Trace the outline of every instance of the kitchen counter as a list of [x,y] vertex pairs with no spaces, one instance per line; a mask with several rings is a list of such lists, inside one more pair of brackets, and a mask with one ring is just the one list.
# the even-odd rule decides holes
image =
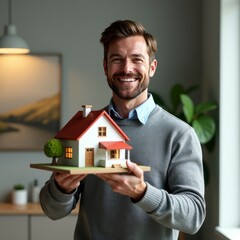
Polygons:
[[[44,213],[39,203],[29,203],[26,205],[17,205],[10,203],[0,203],[0,215],[44,215]],[[78,205],[72,212],[72,214],[77,215],[78,213]]]

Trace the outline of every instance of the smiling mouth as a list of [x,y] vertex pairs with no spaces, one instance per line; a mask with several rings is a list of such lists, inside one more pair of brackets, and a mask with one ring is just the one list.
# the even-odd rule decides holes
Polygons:
[[138,78],[122,78],[121,77],[117,78],[118,81],[123,82],[133,82],[138,81]]

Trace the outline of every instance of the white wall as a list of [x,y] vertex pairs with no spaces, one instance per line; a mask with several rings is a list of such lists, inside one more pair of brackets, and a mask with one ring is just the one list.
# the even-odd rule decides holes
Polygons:
[[[62,124],[66,123],[73,114],[84,104],[92,104],[94,109],[98,109],[108,103],[111,93],[106,83],[102,68],[102,48],[99,42],[101,32],[113,21],[119,19],[132,19],[140,22],[158,39],[158,70],[151,83],[151,88],[159,91],[164,96],[168,96],[168,90],[174,82],[182,82],[188,85],[201,82],[201,46],[202,38],[201,19],[202,9],[200,0],[124,0],[120,1],[106,0],[99,1],[95,0],[82,1],[78,0],[13,0],[13,23],[17,26],[18,34],[26,40],[33,52],[58,52],[63,54],[63,78],[62,89],[63,93],[62,112]],[[28,163],[41,162],[46,160],[42,152],[0,152],[0,201],[5,201],[13,184],[17,182],[28,184],[35,178],[39,179],[42,185],[51,173],[30,169]],[[0,34],[3,34],[3,25],[7,24],[8,15],[7,6],[7,0],[0,0]]]

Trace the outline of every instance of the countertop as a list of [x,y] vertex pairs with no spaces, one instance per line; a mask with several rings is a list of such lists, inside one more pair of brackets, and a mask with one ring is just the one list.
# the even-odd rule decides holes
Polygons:
[[[29,203],[25,205],[17,205],[10,203],[0,203],[0,215],[44,215],[44,213],[39,203]],[[77,215],[78,213],[78,205],[72,212],[73,215]]]

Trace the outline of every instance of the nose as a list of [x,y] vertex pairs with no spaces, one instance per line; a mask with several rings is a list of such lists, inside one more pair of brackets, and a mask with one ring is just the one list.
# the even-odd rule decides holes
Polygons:
[[123,63],[123,68],[124,72],[128,73],[133,71],[133,64],[131,60],[130,59],[126,59]]

